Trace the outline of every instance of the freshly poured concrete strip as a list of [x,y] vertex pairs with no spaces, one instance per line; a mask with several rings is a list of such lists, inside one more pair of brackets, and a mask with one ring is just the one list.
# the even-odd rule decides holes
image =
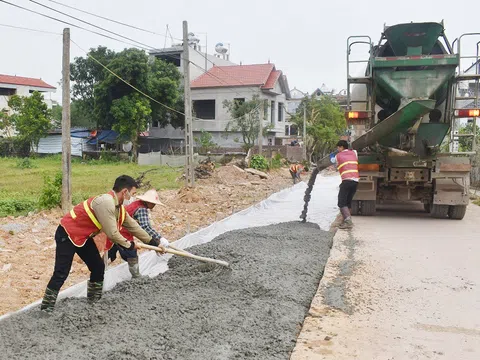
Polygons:
[[[257,204],[240,212],[236,213],[201,230],[188,235],[173,243],[179,248],[186,249],[192,246],[207,243],[216,237],[228,231],[298,220],[303,208],[303,198],[307,185],[303,182],[274,194]],[[327,230],[338,212],[336,205],[337,190],[340,180],[338,176],[319,176],[312,193],[312,199],[310,203],[307,221],[318,224],[322,229]],[[142,274],[153,277],[168,270],[167,261],[171,256],[159,257],[151,250],[140,255],[140,270]],[[127,263],[123,263],[106,271],[104,289],[108,291],[119,283],[130,279],[131,275],[128,270]],[[86,282],[82,282],[60,292],[59,298],[86,297]],[[40,300],[20,310],[22,312],[38,305]],[[0,316],[0,322],[12,314],[12,313]]]
[[5,318],[0,324],[0,359],[99,359],[263,359],[288,359],[295,344],[297,335],[317,288],[329,255],[333,234],[319,229],[318,224],[290,222],[227,232],[207,244],[190,248],[195,254],[223,259],[230,263],[231,269],[212,267],[187,258],[175,257],[169,261],[170,270],[157,277],[124,282],[105,294],[98,304],[88,306],[85,299],[68,299],[60,302],[52,315],[45,317],[36,308]]
[[325,269],[325,273],[306,319],[291,360],[314,360],[331,359],[340,360],[363,359],[368,360],[401,359],[449,359],[480,360],[480,242],[478,236],[478,220],[480,216],[480,207],[471,204],[463,221],[431,219],[420,207],[412,210],[412,204],[380,207],[376,217],[354,217],[355,228],[352,232],[338,231],[335,236],[331,254]]

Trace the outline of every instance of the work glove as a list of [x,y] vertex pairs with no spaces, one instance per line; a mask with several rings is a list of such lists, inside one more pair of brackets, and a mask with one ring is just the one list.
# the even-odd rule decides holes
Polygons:
[[168,248],[170,243],[169,242],[166,238],[162,237],[161,236],[160,242],[160,246],[165,247],[163,248]]
[[158,246],[160,245],[160,241],[158,239],[154,238],[152,238],[149,244],[150,245],[159,247]]

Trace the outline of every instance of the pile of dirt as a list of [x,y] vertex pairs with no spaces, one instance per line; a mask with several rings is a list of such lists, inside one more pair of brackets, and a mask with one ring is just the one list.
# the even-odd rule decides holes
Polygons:
[[208,159],[201,161],[200,163],[195,169],[195,178],[198,179],[204,179],[210,177],[214,173],[215,167],[215,163]]
[[315,224],[292,222],[225,233],[209,243],[191,248],[192,253],[227,260],[232,269],[212,268],[190,259],[175,257],[169,261],[170,270],[153,279],[148,278],[125,282],[105,294],[98,304],[88,306],[85,299],[68,299],[59,303],[51,316],[43,317],[38,308],[4,319],[0,325],[0,352],[4,358],[41,359],[63,358],[90,359],[288,359],[295,344],[296,338],[322,275],[332,243],[332,234],[321,230]]

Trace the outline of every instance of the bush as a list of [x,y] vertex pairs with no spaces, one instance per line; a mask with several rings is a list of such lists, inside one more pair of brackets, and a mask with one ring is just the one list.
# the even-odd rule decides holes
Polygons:
[[41,208],[50,209],[57,207],[61,205],[62,181],[62,172],[57,172],[53,180],[49,176],[45,176],[44,181],[44,186],[42,190],[42,193],[39,200],[39,205]]
[[271,159],[270,164],[270,168],[273,169],[277,169],[282,167],[283,165],[282,159],[282,155],[278,153]]
[[250,163],[250,167],[257,170],[268,170],[268,162],[266,158],[264,156],[260,155],[254,155],[251,160]]
[[22,169],[29,169],[37,167],[30,159],[31,158],[22,158],[17,161],[16,167]]
[[37,205],[36,201],[29,199],[0,199],[0,217],[10,216],[15,215],[20,215],[20,214],[24,215],[31,211],[33,211],[36,209]]

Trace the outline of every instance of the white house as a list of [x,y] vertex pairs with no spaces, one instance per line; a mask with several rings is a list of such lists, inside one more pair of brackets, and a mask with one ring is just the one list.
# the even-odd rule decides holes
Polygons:
[[193,109],[196,117],[193,121],[192,127],[195,137],[203,130],[210,132],[218,145],[224,147],[239,147],[242,143],[234,140],[241,139],[241,134],[224,131],[227,125],[232,118],[223,104],[224,100],[233,101],[244,101],[252,99],[254,95],[258,95],[260,99],[264,101],[263,112],[264,125],[271,124],[272,128],[264,139],[264,145],[282,144],[282,140],[285,136],[286,113],[285,109],[286,101],[291,97],[286,76],[281,71],[276,69],[274,64],[258,64],[254,65],[215,66],[206,73],[200,76],[191,82],[191,92]]
[[[189,58],[190,62],[189,69],[191,81],[195,79],[209,70],[214,66],[220,66],[235,65],[233,62],[229,61],[229,55],[211,55],[201,51],[201,48],[196,45],[189,47]],[[168,63],[174,64],[183,73],[183,45],[176,45],[169,48],[153,50],[149,52],[150,56],[160,59]]]
[[[45,102],[50,109],[52,108],[52,101],[50,94],[55,92],[56,88],[48,84],[41,79],[30,78],[17,76],[6,75],[0,74],[0,111],[11,112],[11,110],[8,106],[8,101],[11,95],[25,96],[29,96],[35,91],[43,93]],[[12,129],[8,129],[3,132],[0,131],[0,136],[4,136],[7,131],[12,132],[14,131]]]

